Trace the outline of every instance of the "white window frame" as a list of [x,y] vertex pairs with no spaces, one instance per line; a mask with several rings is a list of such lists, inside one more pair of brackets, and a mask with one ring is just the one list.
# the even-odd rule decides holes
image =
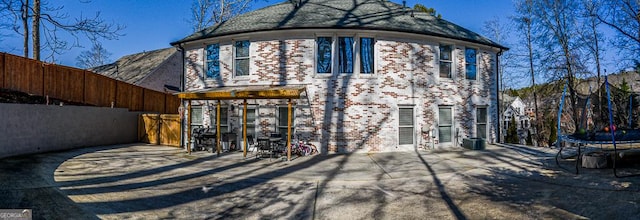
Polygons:
[[[214,80],[217,78],[215,77],[208,77],[207,72],[208,72],[209,64],[208,66],[209,61],[208,56],[208,52],[207,47],[211,45],[217,44],[218,46],[218,62],[220,66],[221,60],[220,53],[222,45],[220,42],[216,42],[214,43],[209,43],[205,45],[204,50],[204,57],[203,55],[204,65],[203,78],[206,80]],[[219,69],[219,74],[218,78],[222,78],[222,69]]]
[[[287,124],[281,124],[280,118],[280,114],[283,110],[288,113],[288,106],[286,105],[278,105],[277,110],[277,116],[276,120],[277,124],[277,128],[276,132],[279,133],[285,137],[286,137],[287,133]],[[296,117],[295,109],[296,108],[292,107],[292,118],[291,131],[292,135],[295,134],[295,115]],[[294,136],[291,137],[294,138]]]
[[[453,145],[455,140],[454,134],[455,132],[455,114],[453,106],[447,105],[441,105],[439,106],[438,107],[438,140],[440,145]],[[441,117],[440,112],[441,109],[449,109],[451,113],[451,119],[450,117],[451,124],[442,124],[440,118]],[[440,128],[442,127],[450,127],[449,138],[450,136],[450,141],[448,142],[442,142],[442,138],[440,138],[443,134]]]
[[[194,126],[203,126],[204,124],[204,118],[203,114],[204,114],[202,105],[192,105],[191,108],[191,115],[189,116],[191,119],[191,125]],[[197,109],[199,109],[199,115],[197,114],[196,113]],[[197,121],[195,121],[194,118],[196,118],[199,120]],[[199,121],[199,123],[197,122]]]
[[[254,137],[253,135],[254,140],[256,139],[258,134],[257,129],[259,123],[258,122],[258,114],[257,105],[248,105],[247,108],[247,112],[251,111],[252,109],[254,112],[254,120],[251,122],[250,120],[247,124],[247,135],[250,135],[250,130],[249,125],[252,125],[253,129],[253,131]],[[241,118],[241,127],[242,125],[241,132],[243,128],[244,130],[244,115],[242,115]],[[248,117],[247,120],[249,120]]]
[[[314,41],[314,49],[315,47],[314,56],[314,72],[316,76],[321,76],[328,77],[332,76],[335,71],[336,73],[335,67],[336,69],[336,59],[335,55],[337,46],[336,39],[334,35],[326,34],[319,34],[315,36]],[[331,62],[330,66],[331,70],[330,71],[326,73],[322,73],[318,72],[318,53],[319,51],[318,38],[330,38],[331,40]]]
[[[478,131],[480,126],[484,126],[485,128],[484,138],[486,139],[488,136],[488,113],[489,115],[488,110],[489,110],[487,106],[477,106],[476,109],[476,115],[475,119],[476,129],[476,137],[481,137],[480,134]],[[479,122],[479,109],[485,109],[485,113],[484,117],[485,119],[484,123]]]
[[[314,36],[314,72],[317,77],[330,77],[335,75],[342,76],[362,76],[365,78],[374,77],[377,72],[376,59],[378,53],[376,50],[377,38],[372,35],[364,35],[345,33],[319,33]],[[339,55],[340,50],[339,39],[345,37],[354,38],[352,46],[353,54],[352,62],[353,68],[352,73],[346,73],[340,72]],[[331,71],[327,73],[318,73],[318,53],[319,51],[317,39],[321,37],[331,38],[331,63],[330,65]],[[369,38],[373,40],[373,60],[372,73],[361,73],[361,56],[360,39],[362,38]]]
[[[226,120],[226,123],[222,123],[220,125],[220,129],[223,133],[230,132],[232,132],[228,129],[230,128],[229,111],[229,106],[225,105],[221,105],[220,109],[221,115],[220,120],[223,122]],[[217,116],[217,105],[213,105],[209,115],[210,115],[210,121],[212,129],[216,130],[218,133],[217,128],[217,120],[216,122]],[[226,114],[226,119],[222,116],[225,116]]]
[[[356,47],[355,54],[355,60],[356,66],[354,66],[354,74],[361,76],[365,78],[374,76],[377,72],[376,61],[377,53],[376,49],[377,39],[375,36],[369,35],[356,35],[355,40]],[[372,72],[370,73],[362,73],[361,62],[362,62],[361,43],[361,39],[363,38],[368,38],[372,39],[373,43],[373,50],[372,48],[373,57]]]
[[[351,75],[356,74],[358,70],[357,71],[356,65],[359,65],[359,63],[356,63],[356,50],[359,50],[356,47],[357,41],[360,39],[352,35],[337,35],[334,40],[336,48],[334,52],[334,56],[336,57],[336,61],[337,61],[334,66],[338,75]],[[341,48],[340,45],[340,39],[342,38],[351,38],[353,39],[353,43],[351,44],[352,56],[351,61],[352,59],[352,68],[351,73],[345,72],[341,72],[340,63],[340,56],[339,56]]]
[[[233,52],[232,50],[233,64],[233,74],[231,74],[235,77],[241,78],[245,78],[250,76],[251,68],[251,48],[252,42],[248,39],[239,39],[233,41],[232,44]],[[236,57],[237,51],[236,43],[245,41],[249,42],[249,44],[248,53],[246,57]],[[247,62],[248,67],[247,70],[249,72],[245,75],[237,75],[237,60],[243,60],[245,59],[249,62]]]
[[[466,80],[475,81],[479,80],[478,62],[479,54],[479,48],[467,47],[464,49],[465,65],[465,78]],[[475,68],[476,74],[474,79],[469,79],[467,74],[467,66],[471,64],[467,61],[466,56],[467,49],[470,49],[475,50],[475,58],[476,62],[472,65],[475,65]]]
[[[455,61],[455,52],[456,48],[454,44],[448,43],[440,43],[438,47],[437,53],[438,63],[438,78],[441,79],[445,79],[454,80],[455,76],[455,68],[456,70],[454,59]],[[441,48],[444,46],[449,46],[451,47],[451,51],[450,60],[444,60],[440,59],[441,57]],[[450,77],[442,77],[441,74],[441,64],[442,62],[449,63],[451,67],[449,73]]]
[[[416,122],[415,118],[415,110],[414,106],[410,105],[401,105],[399,106],[398,107],[398,134],[397,132],[398,138],[398,145],[401,146],[411,146],[415,145],[416,141],[415,140],[415,126]],[[400,113],[401,109],[410,109],[412,114],[411,121],[411,125],[404,125],[400,124],[401,120],[399,119],[403,116]],[[401,131],[401,128],[411,128],[411,143],[405,143],[407,144],[400,143],[401,135],[400,136]]]

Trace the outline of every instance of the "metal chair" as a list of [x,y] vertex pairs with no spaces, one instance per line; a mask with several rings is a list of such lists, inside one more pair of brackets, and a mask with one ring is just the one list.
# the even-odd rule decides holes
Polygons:
[[269,138],[258,138],[257,141],[257,147],[258,151],[256,155],[256,157],[258,157],[265,154],[266,153],[270,155],[270,158],[272,154],[271,149],[271,144]]

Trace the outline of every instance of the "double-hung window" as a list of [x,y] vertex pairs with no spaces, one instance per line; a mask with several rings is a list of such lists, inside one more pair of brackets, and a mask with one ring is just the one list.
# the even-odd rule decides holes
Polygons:
[[374,43],[375,43],[373,38],[366,38],[362,37],[364,38],[360,38],[360,49],[359,53],[360,57],[360,73],[363,74],[372,74],[374,70]]
[[203,124],[203,117],[202,106],[198,106],[200,105],[196,106],[192,106],[191,109],[191,125],[202,126]]
[[414,115],[413,108],[411,107],[400,107],[399,110],[399,145],[412,145],[414,142]]
[[440,45],[439,48],[439,74],[440,78],[452,78],[452,52],[453,46],[451,45]]
[[452,142],[453,130],[453,121],[452,108],[449,106],[440,106],[439,109],[438,134],[440,143],[448,143]]
[[466,79],[471,80],[476,80],[477,78],[477,49],[467,48],[465,50],[465,61],[466,75]]
[[210,79],[217,78],[220,76],[219,48],[219,44],[211,44],[206,46],[206,63],[207,67],[206,72],[206,79]]
[[235,49],[234,58],[234,68],[235,76],[248,76],[249,74],[249,63],[250,65],[249,53],[250,41],[246,40],[242,41],[236,41],[234,45],[234,51]]
[[322,74],[330,74],[332,71],[332,52],[333,54],[332,45],[332,37],[318,37],[316,43],[317,41],[317,57],[316,68],[317,73]]
[[255,125],[256,117],[256,109],[254,108],[247,108],[246,113],[246,122],[242,122],[246,124],[247,133],[246,131],[247,136],[251,136],[255,138],[256,136],[256,128],[255,130],[256,124]]
[[[278,107],[278,133],[282,134],[284,138],[285,137],[286,137],[288,129],[288,107]],[[294,134],[294,114],[292,114],[291,129],[291,133]]]
[[[220,131],[223,133],[229,132],[228,117],[228,108],[226,107],[221,107],[220,110]],[[213,110],[210,115],[212,124],[212,126],[215,130],[217,125],[216,119],[217,119],[216,115],[217,109],[215,108],[213,108]]]
[[487,134],[487,108],[485,107],[478,107],[476,110],[476,136],[479,138],[485,138],[486,140]]

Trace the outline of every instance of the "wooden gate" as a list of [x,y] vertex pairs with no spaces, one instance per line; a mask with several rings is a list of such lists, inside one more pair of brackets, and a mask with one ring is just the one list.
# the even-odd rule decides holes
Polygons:
[[153,144],[174,146],[179,147],[180,145],[180,119],[178,114],[141,114],[139,118],[138,140],[141,142]]

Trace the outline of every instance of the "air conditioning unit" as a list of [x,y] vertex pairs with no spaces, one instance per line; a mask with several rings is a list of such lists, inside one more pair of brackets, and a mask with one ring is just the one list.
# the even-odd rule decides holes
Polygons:
[[484,150],[485,148],[486,143],[485,139],[481,138],[464,138],[463,141],[462,146],[467,149],[474,150]]

